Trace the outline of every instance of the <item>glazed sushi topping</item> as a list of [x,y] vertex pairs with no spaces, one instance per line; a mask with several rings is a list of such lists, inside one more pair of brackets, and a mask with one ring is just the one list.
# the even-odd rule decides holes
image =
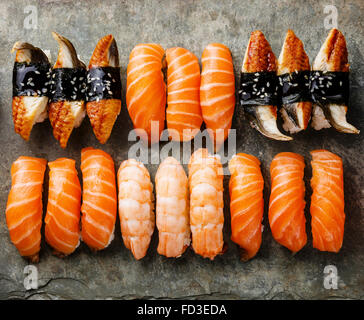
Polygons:
[[56,68],[52,70],[51,89],[51,102],[64,101],[81,101],[85,100],[86,88],[86,70],[83,68]]
[[311,73],[310,84],[310,90],[312,101],[320,105],[324,105],[332,103],[337,104],[341,104],[348,105],[349,97],[349,72],[340,72],[318,71],[314,71]]
[[282,74],[278,77],[279,81],[281,98],[284,105],[299,102],[305,102],[310,101],[310,73],[309,69],[304,71],[295,71],[291,73]]
[[121,84],[120,67],[94,67],[90,68],[87,74],[87,90],[86,101],[97,101],[105,99],[121,99]]
[[50,64],[46,63],[37,63],[15,62],[13,70],[13,97],[18,96],[49,96],[51,77],[51,68]]
[[265,105],[270,105],[277,106],[279,102],[278,97],[278,91],[279,87],[277,77],[275,72],[268,72],[264,71],[262,72],[256,72],[248,73],[242,72],[241,75],[239,94],[240,102],[242,106],[251,107]]

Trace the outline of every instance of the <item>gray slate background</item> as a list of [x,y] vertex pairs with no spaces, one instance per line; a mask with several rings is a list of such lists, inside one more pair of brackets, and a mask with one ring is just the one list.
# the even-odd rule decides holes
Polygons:
[[[238,151],[254,154],[260,158],[265,179],[265,200],[269,197],[269,164],[276,153],[283,151],[299,152],[306,158],[306,172],[307,204],[306,209],[308,240],[306,247],[295,256],[274,241],[269,230],[266,205],[262,248],[256,258],[247,263],[240,262],[237,247],[230,241],[228,200],[228,177],[225,177],[225,238],[229,247],[227,252],[213,261],[205,260],[188,250],[181,259],[167,259],[158,255],[156,251],[158,238],[156,231],[147,256],[141,261],[136,261],[122,243],[118,219],[115,239],[107,250],[94,254],[83,244],[67,259],[61,260],[53,256],[49,247],[43,242],[38,268],[39,274],[39,289],[26,292],[23,285],[23,269],[28,263],[21,258],[9,239],[4,215],[8,191],[11,185],[10,164],[20,155],[45,157],[50,161],[63,156],[74,158],[80,166],[80,148],[88,146],[100,147],[113,156],[116,167],[126,158],[128,149],[127,135],[132,126],[126,110],[125,102],[108,143],[102,147],[94,137],[88,118],[72,135],[66,150],[62,150],[53,138],[49,121],[36,125],[27,144],[14,132],[11,115],[11,78],[14,55],[9,54],[14,41],[24,40],[52,52],[53,62],[57,52],[57,45],[50,33],[53,29],[71,40],[84,61],[88,61],[99,38],[110,32],[114,35],[118,45],[125,89],[128,56],[134,45],[143,42],[158,42],[164,47],[183,46],[200,57],[205,46],[211,42],[222,42],[231,49],[234,61],[237,83],[244,52],[251,30],[260,29],[264,32],[274,51],[278,57],[287,28],[292,28],[303,41],[310,59],[314,58],[328,32],[324,27],[324,4],[333,4],[337,6],[339,28],[346,36],[352,68],[351,80],[352,94],[348,120],[363,131],[364,79],[363,57],[364,53],[364,4],[363,0],[333,1],[298,0],[268,1],[261,0],[211,1],[59,1],[45,0],[41,1],[5,0],[0,2],[0,24],[0,158],[0,212],[0,299],[27,298],[31,299],[140,298],[192,298],[273,299],[364,298],[364,252],[363,245],[364,223],[362,211],[364,205],[363,156],[363,134],[356,136],[341,134],[331,129],[316,133],[311,129],[296,135],[294,142],[280,142],[268,140],[251,129],[238,109],[234,117],[233,127],[238,129]],[[309,151],[318,148],[326,148],[343,157],[345,172],[346,221],[344,243],[340,254],[322,253],[312,248],[309,207],[311,169]],[[323,287],[324,269],[325,265],[336,265],[340,278],[338,290],[328,290]],[[28,30],[23,27],[26,5],[35,5],[38,9],[38,30]],[[149,165],[153,180],[157,166]]]

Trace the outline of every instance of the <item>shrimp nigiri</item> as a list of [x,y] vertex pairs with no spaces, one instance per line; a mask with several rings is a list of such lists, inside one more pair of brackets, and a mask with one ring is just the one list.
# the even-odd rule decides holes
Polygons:
[[235,81],[232,57],[230,51],[225,45],[217,43],[212,43],[207,46],[203,52],[202,57],[202,67],[200,93],[201,106],[203,119],[209,132],[210,138],[214,143],[215,150],[218,150],[227,138],[231,127],[235,104]]
[[311,222],[313,239],[313,247],[321,251],[339,252],[342,246],[344,231],[345,218],[344,205],[343,167],[342,159],[338,156],[326,150],[311,151],[312,159],[311,163],[312,167],[312,175],[311,184],[313,192],[311,199],[311,205],[310,210],[312,218]]
[[81,197],[81,188],[74,160],[65,158],[61,158],[47,164],[50,168],[49,175],[49,179],[48,200],[47,211],[45,219],[45,236],[47,243],[55,249],[55,254],[61,257],[71,254],[79,246],[80,232],[79,228]]
[[131,250],[136,260],[138,260],[144,257],[147,252],[155,226],[155,219],[153,203],[153,186],[151,182],[149,172],[142,163],[133,159],[129,159],[122,162],[117,173],[119,194],[118,196],[119,204],[119,215],[123,240],[126,247]]
[[230,198],[231,225],[232,231],[231,240],[239,245],[242,249],[241,260],[246,261],[254,257],[257,253],[260,247],[262,240],[262,222],[264,206],[263,194],[264,182],[260,168],[260,161],[255,157],[248,154],[240,153],[232,157],[229,163],[229,168],[231,175],[229,184]]
[[115,178],[115,172],[114,163],[110,155],[101,150],[90,147],[82,149],[81,156],[81,167],[83,179],[83,188],[81,212],[82,212],[82,229],[81,233],[83,241],[93,250],[101,250],[107,247],[114,238],[114,232],[117,210],[117,198]]
[[39,255],[41,239],[42,213],[42,194],[44,174],[46,167],[46,160],[38,158],[21,156],[13,163],[11,168],[12,186],[8,198],[6,210],[6,220],[10,235],[11,240],[18,250],[21,255],[27,258],[32,262],[39,262]]
[[214,259],[216,255],[223,253],[224,240],[223,239],[223,227],[224,221],[223,204],[223,179],[222,166],[218,157],[209,155],[207,149],[202,148],[195,151],[192,155],[188,166],[189,170],[190,209],[190,221],[192,236],[192,247],[196,253],[206,258]]
[[190,244],[189,208],[188,180],[185,171],[179,162],[174,157],[167,157],[160,165],[156,174],[155,180],[156,186],[156,217],[157,227],[159,231],[159,238],[158,253],[167,257],[180,257]]
[[304,198],[305,194],[305,187],[303,179],[304,175],[304,169],[305,165],[303,157],[298,154],[287,152],[283,152],[276,155],[272,161],[270,168],[271,180],[271,192],[269,204],[269,221],[273,236],[275,240],[295,253],[302,249],[307,241],[305,226],[306,219],[304,214],[305,202]]
[[160,140],[160,135],[164,128],[166,101],[166,87],[162,70],[164,63],[164,50],[160,45],[151,43],[149,44],[140,44],[133,48],[129,58],[129,63],[127,69],[127,79],[126,100],[127,108],[137,134],[140,135],[145,142],[154,143]]

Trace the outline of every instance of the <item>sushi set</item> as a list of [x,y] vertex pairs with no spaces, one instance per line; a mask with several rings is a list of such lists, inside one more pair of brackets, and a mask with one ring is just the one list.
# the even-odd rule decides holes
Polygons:
[[[209,154],[208,149],[200,148],[193,153],[188,164],[188,177],[177,159],[169,156],[160,164],[155,179],[156,202],[154,201],[153,186],[148,170],[142,163],[134,159],[122,161],[116,176],[112,156],[101,150],[88,147],[81,150],[82,191],[74,161],[63,157],[49,163],[49,174],[48,200],[45,220],[45,240],[54,250],[55,256],[64,257],[75,251],[81,240],[95,252],[107,248],[113,239],[117,213],[119,211],[120,225],[123,242],[137,260],[142,259],[146,254],[156,225],[159,232],[158,254],[168,257],[180,257],[191,244],[195,253],[205,258],[213,259],[227,250],[223,236],[224,217],[223,172],[219,156]],[[305,226],[305,186],[303,181],[305,164],[302,156],[291,152],[282,152],[275,156],[270,166],[271,186],[268,217],[273,237],[278,243],[295,253],[306,245],[307,237]],[[42,187],[47,160],[39,158],[21,156],[11,166],[12,184],[6,208],[6,218],[11,240],[21,255],[33,262],[38,262],[41,242],[42,214]],[[312,189],[311,206],[313,247],[321,251],[339,252],[343,243],[345,217],[344,208],[343,167],[341,158],[326,150],[311,151],[312,159]],[[264,207],[263,192],[264,182],[260,168],[260,161],[252,155],[240,153],[230,159],[229,168],[231,175],[229,185],[231,221],[231,238],[242,250],[241,259],[245,261],[254,257],[259,250],[262,240],[262,223]]]

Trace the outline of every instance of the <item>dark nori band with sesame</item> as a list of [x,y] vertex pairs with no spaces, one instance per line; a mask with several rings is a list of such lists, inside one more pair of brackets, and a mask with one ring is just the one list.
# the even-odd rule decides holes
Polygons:
[[309,69],[304,71],[297,71],[290,73],[283,74],[279,76],[278,75],[280,87],[280,95],[282,100],[282,104],[287,105],[285,104],[290,104],[298,102],[307,102],[311,101],[310,90],[310,73]]
[[240,80],[239,97],[240,103],[244,108],[245,112],[254,114],[254,108],[258,106],[265,105],[271,105],[275,106],[279,105],[279,87],[278,78],[275,72],[262,72],[246,73],[242,72]]
[[85,100],[86,88],[86,69],[82,68],[56,68],[52,70],[51,102],[64,101],[81,101]]
[[349,79],[349,72],[339,72],[317,71],[312,71],[310,79],[310,88],[311,98],[314,103],[321,105],[325,105],[330,103],[339,104],[343,104],[347,106],[349,101],[350,88]]
[[18,96],[49,96],[50,90],[50,86],[51,68],[50,64],[46,63],[37,63],[15,62],[13,70],[13,97]]
[[116,99],[121,100],[121,82],[120,67],[93,67],[88,70],[87,77],[87,101],[97,101],[105,99]]

